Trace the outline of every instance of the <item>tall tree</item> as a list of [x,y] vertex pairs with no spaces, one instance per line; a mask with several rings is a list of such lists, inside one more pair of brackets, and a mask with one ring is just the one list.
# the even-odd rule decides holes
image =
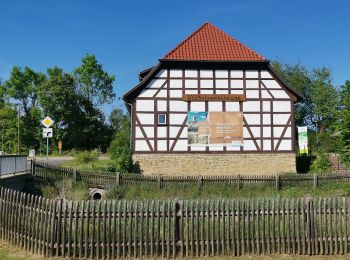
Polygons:
[[350,164],[350,82],[348,79],[343,86],[341,88],[340,95],[341,99],[340,104],[340,118],[338,128],[341,137],[342,143],[343,148],[342,149],[343,156],[346,162]]
[[42,115],[37,103],[37,96],[39,87],[46,79],[45,75],[34,71],[26,66],[24,69],[15,66],[12,71],[10,77],[3,85],[3,91],[9,100],[14,100],[16,104],[21,111],[21,140],[25,148],[38,148],[40,144],[40,120]]
[[129,116],[126,114],[125,114],[123,110],[119,108],[114,108],[116,109],[113,109],[109,117],[109,121],[112,128],[115,134],[121,131],[122,129],[126,129],[130,123],[129,120]]
[[90,102],[97,106],[106,103],[111,103],[115,97],[115,95],[113,92],[113,83],[115,79],[115,75],[110,75],[105,71],[103,69],[102,64],[98,63],[94,55],[87,54],[86,56],[82,58],[82,63],[79,67],[74,70],[74,74],[76,82],[78,85],[80,93]]

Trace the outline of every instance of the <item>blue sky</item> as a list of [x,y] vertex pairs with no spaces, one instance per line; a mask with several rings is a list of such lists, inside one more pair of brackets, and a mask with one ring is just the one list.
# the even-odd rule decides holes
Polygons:
[[[349,17],[350,1],[344,0],[323,1],[279,0],[221,0],[215,1],[205,0],[141,1],[43,0],[9,0],[0,2],[0,78],[7,80],[13,65],[28,66],[38,71],[44,71],[49,67],[56,65],[67,71],[71,71],[80,64],[81,57],[88,53],[93,53],[109,73],[116,75],[115,92],[119,98],[138,82],[137,73],[145,68],[155,65],[160,58],[206,21],[210,21],[221,29],[271,60],[278,60],[285,63],[300,63],[309,68],[326,66],[332,69],[335,84],[340,85],[350,78],[350,21]],[[121,101],[116,100],[113,104],[103,107],[107,115],[112,108],[124,106]]]

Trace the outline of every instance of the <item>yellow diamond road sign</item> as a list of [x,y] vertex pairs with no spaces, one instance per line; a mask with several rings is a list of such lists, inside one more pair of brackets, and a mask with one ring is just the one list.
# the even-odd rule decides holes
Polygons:
[[41,122],[46,128],[48,128],[55,122],[48,116],[44,118]]

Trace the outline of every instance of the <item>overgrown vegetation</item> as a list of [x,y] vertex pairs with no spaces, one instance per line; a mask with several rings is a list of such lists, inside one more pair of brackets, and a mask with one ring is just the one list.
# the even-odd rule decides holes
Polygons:
[[236,186],[224,185],[218,186],[214,185],[200,188],[196,185],[168,185],[160,190],[153,184],[143,184],[145,183],[137,185],[113,186],[105,192],[105,199],[151,200],[184,199],[207,199],[224,198],[228,199],[237,198],[267,198],[286,197],[295,198],[305,196],[350,196],[350,183],[330,183],[324,184],[316,189],[313,188],[308,185],[302,185],[294,187],[283,188],[283,189],[277,192],[274,186],[254,185],[248,185],[239,191]]
[[77,162],[83,164],[94,162],[98,161],[100,154],[100,153],[96,148],[95,150],[89,151],[87,151],[77,152],[74,157],[76,161]]
[[310,171],[313,172],[321,173],[324,172],[330,172],[331,170],[331,163],[329,159],[324,153],[320,153],[317,157],[312,163],[310,167]]

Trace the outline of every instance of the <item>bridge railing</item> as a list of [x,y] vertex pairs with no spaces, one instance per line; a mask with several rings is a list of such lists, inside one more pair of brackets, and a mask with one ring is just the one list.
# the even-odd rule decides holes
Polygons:
[[4,155],[0,156],[0,176],[11,174],[26,172],[27,170],[27,157],[24,155]]

